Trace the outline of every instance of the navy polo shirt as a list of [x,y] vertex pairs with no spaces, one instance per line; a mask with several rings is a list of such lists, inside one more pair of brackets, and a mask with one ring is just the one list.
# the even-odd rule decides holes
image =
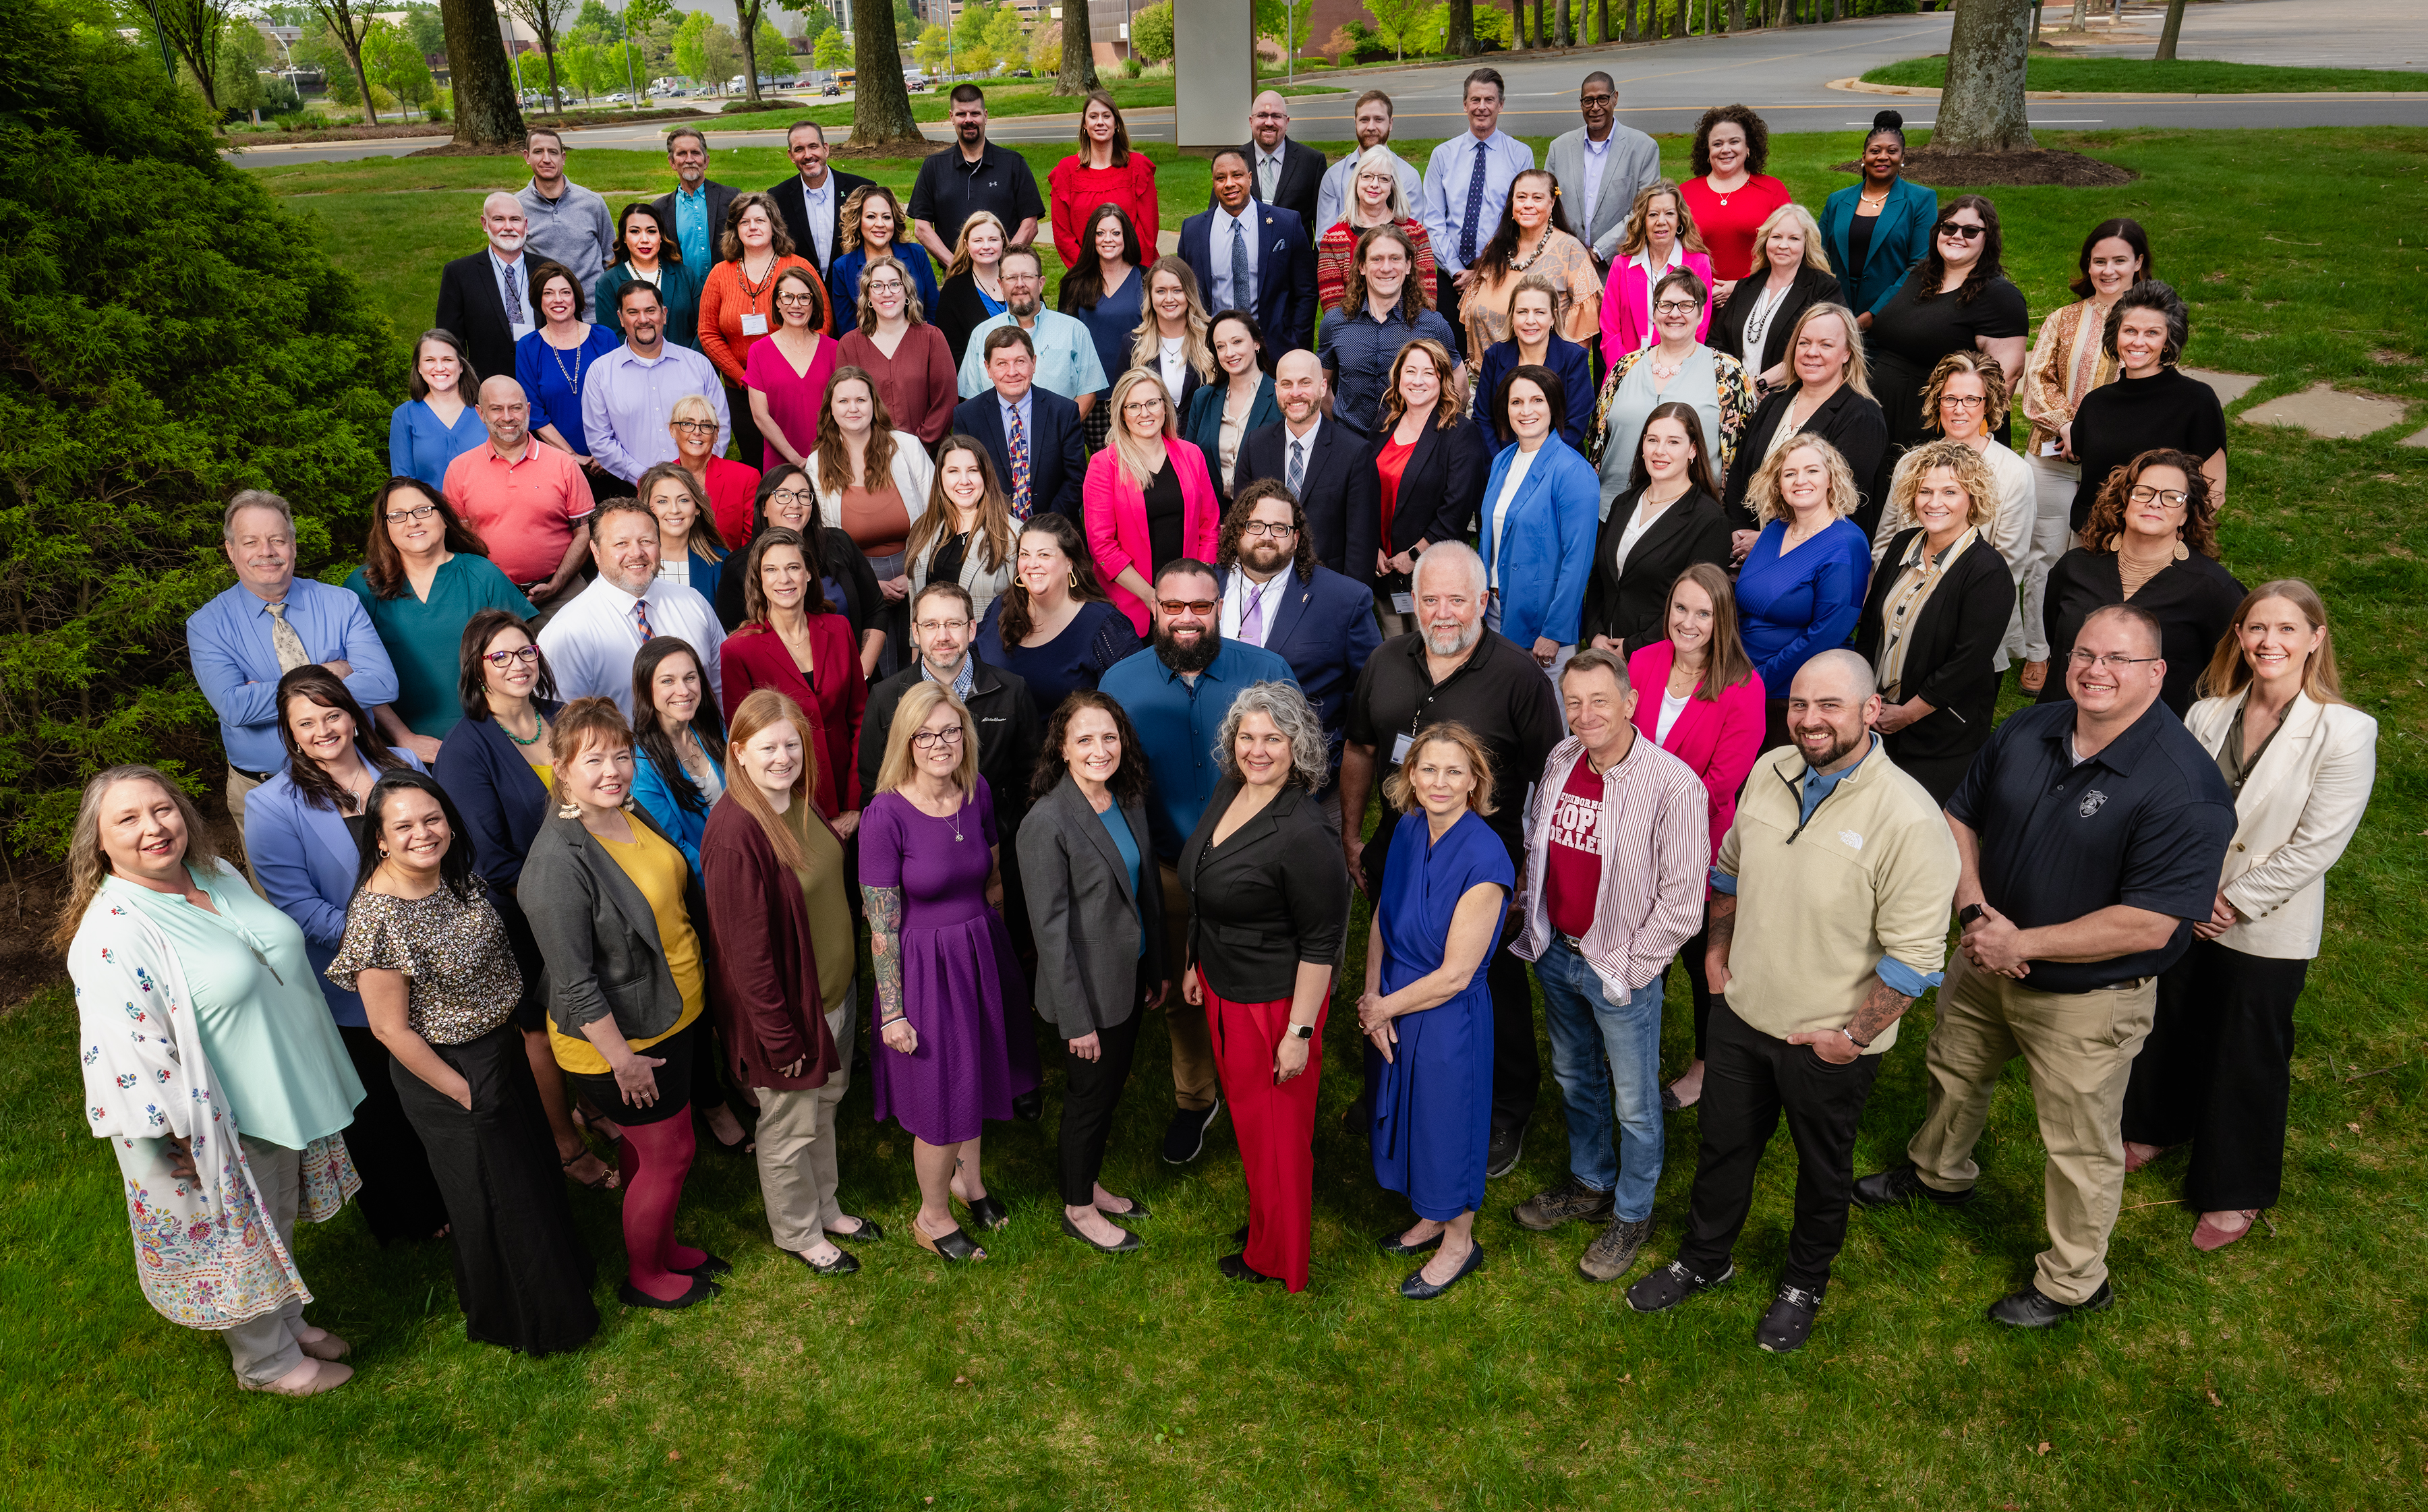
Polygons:
[[2026,984],[2042,992],[2078,993],[2161,973],[2188,948],[2194,922],[2209,916],[2237,820],[2232,797],[2214,761],[2162,702],[2157,702],[2106,748],[2077,764],[2070,750],[2075,706],[2065,700],[2020,710],[1996,730],[1944,808],[1979,837],[1979,877],[1988,904],[2024,929],[2060,924],[2116,904],[2174,915],[2183,922],[2162,948],[2091,962],[2031,961]]

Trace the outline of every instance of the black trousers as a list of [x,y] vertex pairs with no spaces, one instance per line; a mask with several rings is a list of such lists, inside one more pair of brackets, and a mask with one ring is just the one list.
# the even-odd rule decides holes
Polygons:
[[[1461,316],[1461,292],[1454,280],[1454,275],[1437,266],[1435,277],[1435,308],[1451,327],[1454,339],[1453,355],[1465,360],[1468,355],[1465,351],[1466,336]],[[1474,360],[1480,364],[1482,353],[1475,353]]]
[[1765,698],[1765,725],[1763,749],[1766,750],[1793,743],[1788,729],[1788,699],[1783,695]]
[[344,1135],[350,1155],[363,1184],[355,1201],[375,1239],[382,1243],[428,1239],[451,1221],[421,1138],[407,1115],[390,1080],[391,1056],[368,1027],[338,1026],[341,1038],[366,1093]]
[[1710,990],[1706,967],[1710,925],[1710,907],[1707,899],[1704,907],[1702,927],[1682,947],[1675,964],[1682,970],[1690,986],[1694,1037],[1694,1060],[1707,1060],[1708,1028],[1714,996]]
[[1842,1067],[1824,1061],[1809,1046],[1790,1044],[1746,1025],[1722,998],[1713,1006],[1703,1093],[1698,1107],[1701,1144],[1681,1260],[1699,1274],[1712,1276],[1724,1269],[1749,1211],[1755,1171],[1783,1110],[1798,1159],[1794,1219],[1781,1281],[1818,1292],[1825,1287],[1846,1230],[1852,1184],[1854,1145],[1859,1121],[1878,1071],[1878,1056],[1865,1055]]
[[1535,1109],[1542,1075],[1534,1021],[1532,989],[1525,961],[1512,952],[1505,941],[1496,947],[1488,963],[1486,980],[1493,1006],[1493,1060],[1491,1126],[1498,1131],[1529,1124]]
[[[1066,1082],[1058,1136],[1058,1182],[1065,1206],[1091,1205],[1101,1172],[1114,1114],[1129,1076],[1144,1011],[1137,1006],[1122,1023],[1099,1030],[1100,1055],[1093,1062],[1070,1054],[1067,1040],[1061,1045]],[[1186,1007],[1175,1003],[1171,1011],[1184,1011]]]
[[2292,1013],[2305,981],[2307,961],[2254,957],[2212,941],[2195,941],[2182,958],[2158,978],[2154,1027],[2133,1065],[2123,1110],[2123,1138],[2135,1142],[2166,1146],[2190,1141],[2192,1147],[2183,1191],[2189,1206],[2207,1212],[2272,1208],[2280,1198],[2295,1033]]
[[764,458],[764,441],[749,405],[749,389],[728,383],[725,386],[734,457],[754,469],[762,468]]

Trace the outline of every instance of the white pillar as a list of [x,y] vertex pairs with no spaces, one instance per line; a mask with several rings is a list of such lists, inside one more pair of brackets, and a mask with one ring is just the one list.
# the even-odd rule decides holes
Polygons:
[[1253,0],[1189,0],[1186,6],[1173,6],[1177,142],[1184,147],[1233,146],[1245,139],[1247,111],[1255,93]]

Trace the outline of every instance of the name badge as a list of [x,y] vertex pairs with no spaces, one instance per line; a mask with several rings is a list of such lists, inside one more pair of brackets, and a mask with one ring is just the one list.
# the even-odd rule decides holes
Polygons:
[[2051,457],[2061,455],[2061,443],[2055,440],[2044,442],[2041,451],[2042,455]]
[[539,328],[535,323],[525,321],[510,322],[513,338],[517,341]]
[[1403,764],[1411,751],[1413,744],[1413,734],[1402,731],[1395,739],[1390,759],[1393,765]]
[[1391,595],[1393,612],[1403,615],[1414,614],[1414,600],[1412,592],[1397,592]]
[[744,336],[752,337],[766,336],[769,331],[769,323],[766,316],[755,312],[744,314],[741,320],[741,331]]

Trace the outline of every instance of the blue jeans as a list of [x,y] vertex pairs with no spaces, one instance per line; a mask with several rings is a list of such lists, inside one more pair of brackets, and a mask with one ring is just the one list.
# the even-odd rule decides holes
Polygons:
[[[1631,1222],[1649,1218],[1665,1149],[1657,1070],[1664,981],[1660,978],[1616,1002],[1589,963],[1564,941],[1555,938],[1535,966],[1551,1043],[1553,1073],[1565,1099],[1572,1175],[1588,1188],[1614,1192],[1616,1218]],[[1613,1155],[1613,1124],[1617,1129],[1617,1149]]]

